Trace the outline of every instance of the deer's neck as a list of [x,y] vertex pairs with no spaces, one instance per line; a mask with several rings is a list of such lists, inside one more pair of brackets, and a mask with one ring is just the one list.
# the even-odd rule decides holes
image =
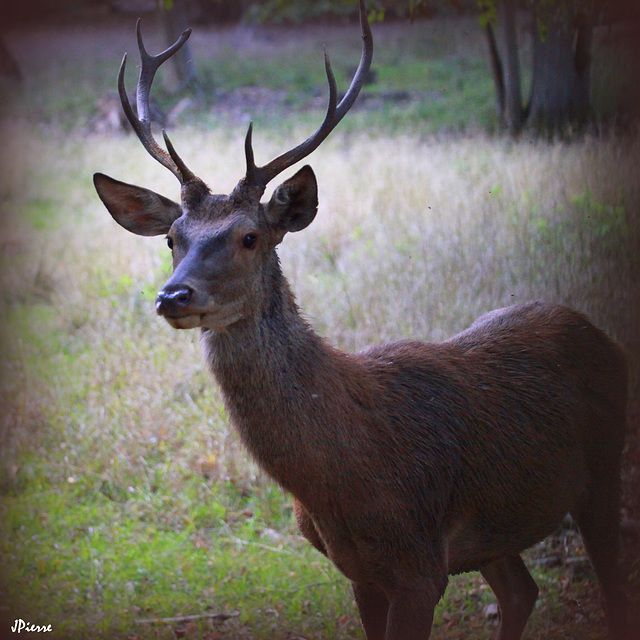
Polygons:
[[[326,423],[326,410],[329,392],[325,382],[340,376],[340,360],[349,358],[326,345],[301,316],[289,287],[275,259],[272,268],[266,275],[265,289],[269,294],[254,320],[241,323],[222,333],[204,332],[204,342],[208,363],[223,393],[227,409],[246,446],[260,465],[286,488],[296,493],[294,473],[306,465],[307,471],[320,450],[327,454],[325,439],[331,439],[331,426]],[[305,465],[295,465],[292,456],[305,458]]]

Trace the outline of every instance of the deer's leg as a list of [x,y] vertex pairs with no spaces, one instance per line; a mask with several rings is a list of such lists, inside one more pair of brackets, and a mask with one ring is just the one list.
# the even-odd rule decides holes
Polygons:
[[404,589],[396,590],[390,594],[386,633],[385,640],[427,640],[430,636],[433,620],[434,610],[446,587],[447,579],[446,574],[439,584],[432,583],[420,588]]
[[353,591],[364,629],[366,634],[367,640],[385,640],[389,602],[387,597],[383,590],[377,586],[372,584],[361,584],[353,582],[352,585]]
[[607,623],[611,640],[621,640],[630,637],[627,618],[628,610],[627,599],[621,588],[618,564],[618,558],[620,545],[619,536],[620,513],[619,508],[618,480],[609,478],[593,483],[587,503],[578,511],[572,514],[579,527],[583,541],[601,587]]
[[538,588],[519,555],[504,557],[482,567],[481,573],[495,594],[498,601],[500,614],[500,626],[498,632],[497,640],[519,640],[535,604],[538,594]]

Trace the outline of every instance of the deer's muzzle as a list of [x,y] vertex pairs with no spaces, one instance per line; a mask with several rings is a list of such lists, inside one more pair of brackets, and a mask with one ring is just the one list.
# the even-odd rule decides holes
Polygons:
[[194,290],[188,285],[167,285],[157,294],[155,306],[157,314],[167,317],[174,317],[184,315],[192,301],[194,296]]

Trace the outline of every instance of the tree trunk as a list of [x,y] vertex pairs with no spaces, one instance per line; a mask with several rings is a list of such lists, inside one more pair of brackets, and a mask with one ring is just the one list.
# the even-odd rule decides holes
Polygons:
[[516,5],[515,0],[502,0],[498,8],[498,30],[502,44],[502,54],[492,26],[489,21],[486,26],[486,33],[489,49],[490,60],[496,95],[498,112],[500,120],[500,128],[514,135],[522,129],[525,119],[525,112],[522,101],[520,66],[518,47]]
[[570,127],[582,127],[590,117],[589,83],[592,28],[591,21],[583,14],[574,26],[551,17],[546,21],[544,35],[537,29],[534,38],[534,63],[531,99],[527,111],[527,125],[540,132],[550,134],[556,133]]
[[15,59],[12,55],[2,36],[0,34],[0,78],[6,78],[13,82],[18,83],[22,81],[22,75],[19,67]]
[[517,34],[516,0],[502,0],[497,9],[499,44],[490,23],[486,27],[491,65],[496,93],[501,128],[516,136],[524,127],[550,136],[568,128],[581,128],[590,118],[590,89],[591,49],[594,17],[599,2],[586,3],[582,10],[576,14],[561,10],[560,4],[551,12],[547,4],[539,3],[544,15],[533,15],[533,21],[536,26],[533,36],[533,75],[530,99],[525,109],[523,105]]
[[498,18],[504,44],[504,111],[502,115],[503,123],[509,133],[516,134],[521,130],[524,123],[524,112],[522,100],[517,32],[516,9],[514,0],[503,0],[500,5]]
[[[188,40],[175,55],[170,59],[169,64],[170,73],[168,83],[168,89],[173,93],[186,88],[197,90],[198,85],[196,69],[189,42]],[[186,9],[184,0],[173,0],[169,2],[161,0],[160,4],[161,8],[162,22],[166,37],[167,46],[172,45],[187,27]]]
[[500,125],[504,126],[505,97],[504,80],[504,72],[501,58],[499,52],[497,43],[492,25],[487,23],[485,31],[489,48],[489,56],[493,79],[496,98],[496,105],[500,121]]

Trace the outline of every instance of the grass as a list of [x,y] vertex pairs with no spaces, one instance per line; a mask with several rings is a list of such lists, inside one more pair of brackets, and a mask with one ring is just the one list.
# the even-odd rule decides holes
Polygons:
[[[171,269],[164,240],[133,237],[114,225],[93,192],[91,173],[99,170],[177,198],[177,183],[129,137],[88,133],[88,96],[101,94],[104,70],[117,64],[115,58],[87,72],[78,95],[63,95],[64,64],[40,71],[46,80],[41,102],[30,103],[31,87],[22,98],[30,110],[19,118],[17,104],[7,105],[1,127],[4,169],[0,189],[3,222],[0,309],[3,321],[0,444],[0,622],[4,630],[17,617],[52,626],[54,638],[84,638],[324,638],[340,640],[362,637],[348,584],[333,567],[298,536],[292,520],[291,501],[249,461],[230,426],[218,391],[202,365],[196,332],[175,332],[153,314],[153,297]],[[399,30],[388,29],[389,46],[377,58],[384,88],[403,89],[392,64],[407,66],[407,87],[419,81],[421,65],[430,70],[430,90],[445,92],[455,76],[461,77],[460,106],[443,99],[439,134],[432,134],[412,101],[404,121],[400,105],[360,110],[310,158],[319,179],[321,209],[312,227],[285,240],[280,254],[300,304],[319,332],[347,351],[406,336],[439,342],[490,308],[541,297],[580,308],[625,345],[631,356],[633,397],[640,395],[637,276],[640,271],[640,186],[637,179],[638,136],[588,138],[570,143],[496,139],[478,131],[479,121],[458,109],[474,87],[479,66],[453,58],[416,62],[413,70]],[[535,564],[547,546],[533,549],[527,556],[543,594],[525,635],[526,639],[604,637],[602,612],[594,603],[594,576],[571,580],[566,565],[552,570]],[[170,132],[180,154],[216,191],[229,192],[243,173],[242,130],[203,112],[188,119]],[[474,574],[455,577],[436,615],[435,638],[486,638],[495,627],[483,612],[494,596]],[[316,109],[270,130],[268,114],[254,140],[258,163],[306,137]],[[204,618],[182,622],[137,622],[210,613],[230,615],[225,622]],[[292,52],[262,43],[270,64]],[[467,41],[464,24],[454,37],[454,50]],[[444,32],[433,31],[429,45],[432,57]],[[328,41],[335,61],[344,59],[338,42]],[[578,537],[569,546],[575,555],[583,554]]]

